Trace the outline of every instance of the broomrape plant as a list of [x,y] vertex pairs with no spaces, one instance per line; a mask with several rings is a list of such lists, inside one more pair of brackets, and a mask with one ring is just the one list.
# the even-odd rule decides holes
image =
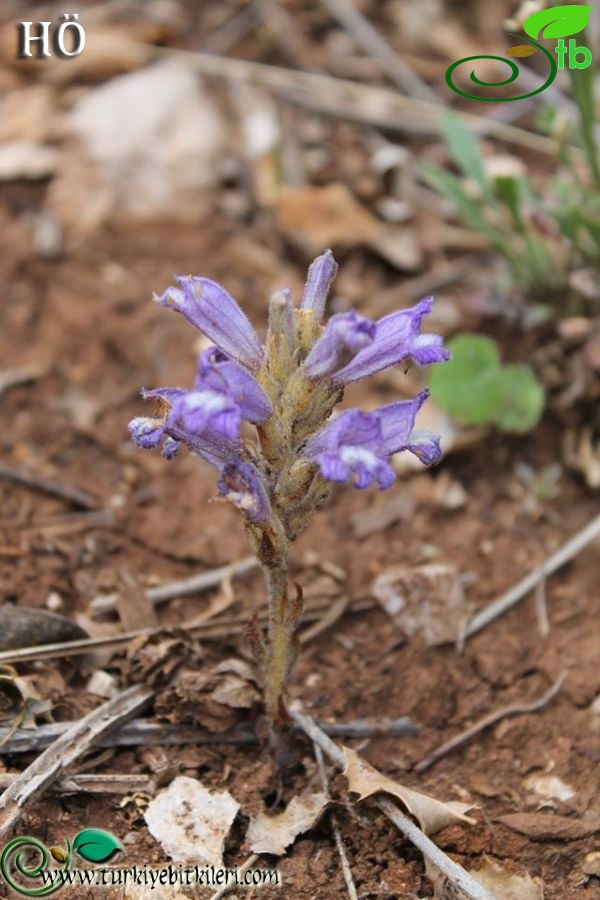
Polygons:
[[[324,326],[320,324],[337,265],[329,249],[311,264],[300,307],[295,307],[288,289],[278,292],[270,299],[268,329],[264,346],[238,303],[217,282],[198,276],[181,276],[154,301],[181,314],[215,344],[200,354],[194,388],[165,387],[142,391],[142,397],[158,402],[157,416],[133,418],[129,426],[133,441],[143,449],[161,447],[167,460],[175,456],[182,445],[218,469],[218,495],[235,505],[242,514],[249,544],[262,566],[268,587],[269,615],[267,638],[260,638],[255,628],[253,644],[264,670],[264,699],[272,736],[288,721],[285,705],[286,687],[296,654],[296,634],[302,610],[302,599],[288,590],[288,559],[290,546],[328,496],[331,483],[348,483],[361,490],[375,484],[381,489],[390,488],[396,476],[389,457],[405,449],[415,455],[427,466],[440,460],[439,435],[414,429],[415,419],[429,392],[423,391],[412,400],[395,402],[370,412],[352,408],[331,416],[347,385],[404,361],[426,366],[450,358],[439,336],[422,332],[422,324],[434,301],[429,296],[412,307],[373,321],[353,310],[333,315]],[[242,423],[254,425],[254,434],[248,437]]]

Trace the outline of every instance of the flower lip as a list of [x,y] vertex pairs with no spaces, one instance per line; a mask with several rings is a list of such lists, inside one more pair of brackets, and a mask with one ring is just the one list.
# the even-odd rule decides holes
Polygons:
[[198,370],[195,382],[195,389],[202,391],[207,389],[226,395],[239,407],[241,416],[248,421],[258,424],[266,422],[273,413],[271,402],[254,376],[242,366],[230,359],[216,347],[211,347],[201,353],[198,362]]
[[162,306],[172,308],[183,315],[193,325],[201,331],[221,349],[225,354],[252,369],[258,368],[262,362],[263,350],[253,327],[245,314],[237,303],[223,287],[210,279],[197,276],[177,276],[175,280],[180,287],[169,286],[161,295],[154,295],[155,302]]
[[239,457],[234,459],[223,468],[218,485],[221,496],[234,504],[253,522],[267,522],[271,517],[271,507],[264,481],[259,471],[253,464],[242,461]]
[[322,333],[305,360],[304,367],[309,378],[313,379],[332,375],[341,369],[353,359],[361,350],[369,346],[376,338],[377,327],[376,323],[360,315],[354,309],[347,312],[336,314],[329,320]]
[[442,338],[436,335],[420,333],[422,321],[430,312],[433,304],[433,297],[426,297],[410,308],[394,312],[378,320],[375,337],[371,344],[358,352],[350,362],[332,376],[336,383],[347,384],[374,374],[411,357],[418,365],[425,365],[450,359],[450,353],[443,345]]

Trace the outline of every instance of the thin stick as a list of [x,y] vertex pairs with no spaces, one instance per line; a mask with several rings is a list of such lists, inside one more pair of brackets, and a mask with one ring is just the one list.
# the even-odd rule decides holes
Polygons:
[[[133,794],[139,792],[154,793],[156,786],[156,781],[149,775],[105,774],[78,774],[58,780],[48,787],[50,792],[61,794],[84,793],[113,794],[120,795]],[[17,773],[0,774],[0,792],[10,787],[19,776]]]
[[7,390],[12,387],[32,382],[40,378],[44,373],[44,369],[36,363],[24,366],[5,370],[0,373],[0,396]]
[[385,74],[406,94],[423,100],[438,103],[442,102],[437,94],[413,71],[362,13],[346,0],[322,0],[323,4],[367,54],[378,61]]
[[36,473],[0,464],[0,479],[8,480],[62,499],[84,509],[93,510],[98,508],[98,502],[88,494],[64,484],[55,479],[46,477]]
[[584,548],[600,535],[600,513],[539,566],[517,584],[474,616],[467,626],[464,637],[469,637],[478,632],[515,605],[543,579],[552,574],[578,554]]
[[[237,885],[233,880],[230,884],[226,884],[210,897],[209,900],[219,900]],[[243,874],[258,861],[259,857],[257,854],[251,854],[238,870],[238,874]]]
[[428,769],[441,758],[466,743],[487,728],[501,720],[512,716],[536,712],[541,710],[551,702],[561,689],[568,673],[563,672],[550,688],[537,700],[527,704],[514,704],[486,715],[461,733],[442,744],[415,766],[415,772],[421,773]]
[[[375,798],[373,802],[420,851],[431,863],[437,867],[450,882],[471,900],[497,900],[494,896],[461,866],[452,860],[425,835],[423,831],[406,816],[387,797]],[[293,707],[289,710],[292,718],[338,767],[344,768],[345,762],[343,753],[340,747],[328,738],[310,717],[302,714]]]
[[64,771],[93,746],[104,735],[114,730],[131,718],[149,702],[153,695],[152,690],[137,684],[100,706],[75,723],[18,776],[0,798],[0,837],[4,837],[17,823],[25,809],[41,796],[51,783],[60,777]]
[[[253,744],[257,742],[256,735],[250,723],[242,723],[225,732],[215,733],[199,726],[169,724],[137,719],[125,724],[99,740],[96,745],[102,747],[153,745],[216,744]],[[72,726],[73,722],[60,722],[40,725],[33,729],[0,727],[0,756],[26,752],[39,751],[49,746]],[[319,723],[319,727],[327,734],[346,738],[412,734],[419,729],[407,719],[396,720],[394,729],[386,728],[382,731],[382,723],[359,720],[346,723]]]
[[[173,626],[164,625],[157,628],[140,629],[116,635],[41,645],[14,650],[0,652],[0,664],[13,664],[55,658],[63,658],[85,654],[111,647],[117,648],[126,644],[136,637],[152,637],[174,630]],[[206,640],[215,640],[244,632],[247,626],[247,617],[238,616],[190,626],[186,626],[186,634]],[[378,604],[369,600],[352,603],[347,608],[347,612],[360,612],[372,609]],[[321,605],[307,610],[304,616],[304,621],[314,621],[322,617],[325,607]],[[265,611],[260,612],[257,620],[262,623],[266,618]]]
[[[329,815],[336,844],[348,893],[350,900],[358,900],[356,888],[349,861],[344,847],[338,822],[335,815],[332,810]],[[313,742],[314,751],[321,782],[325,794],[330,798],[329,783],[323,757],[323,753],[319,745]]]
[[[147,589],[144,594],[153,604],[157,605],[171,599],[199,593],[219,586],[227,578],[240,577],[251,573],[259,569],[259,564],[255,557],[250,556],[230,564],[180,580],[173,581]],[[109,595],[99,595],[92,600],[91,607],[93,614],[98,616],[116,609],[116,594]]]
[[[447,113],[447,107],[442,103],[435,103],[401,95],[394,91],[313,72],[300,71],[231,57],[222,57],[200,52],[146,45],[136,41],[120,40],[110,42],[110,50],[117,53],[119,48],[145,50],[148,61],[163,58],[178,58],[200,73],[229,80],[256,83],[282,95],[287,101],[340,118],[372,125],[402,133],[416,125],[425,133],[438,134],[440,117]],[[457,111],[455,116],[479,134],[488,134],[504,141],[553,156],[557,153],[555,140],[481,116]],[[109,42],[98,36],[94,41],[98,47]]]

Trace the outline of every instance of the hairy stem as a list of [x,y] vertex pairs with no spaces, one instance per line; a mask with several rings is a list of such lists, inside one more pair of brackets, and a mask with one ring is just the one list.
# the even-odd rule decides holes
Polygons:
[[265,680],[265,702],[268,720],[272,733],[282,729],[288,720],[285,704],[287,682],[294,660],[295,653],[293,643],[294,626],[288,591],[288,581],[287,560],[285,556],[279,556],[272,560],[272,564],[264,566],[268,589],[269,605],[268,646],[267,645]]

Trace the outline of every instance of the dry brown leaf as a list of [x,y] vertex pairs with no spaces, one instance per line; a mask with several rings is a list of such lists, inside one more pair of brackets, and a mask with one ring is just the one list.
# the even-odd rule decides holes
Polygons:
[[600,831],[600,818],[586,820],[582,819],[576,819],[549,813],[515,813],[499,817],[498,821],[518,832],[527,836],[533,840],[574,840],[582,838]]
[[334,183],[326,186],[292,187],[283,185],[277,198],[276,211],[279,224],[284,232],[311,256],[319,254],[323,247],[352,248],[358,246],[368,246],[396,268],[409,271],[419,267],[422,255],[412,230],[406,226],[390,225],[381,221],[360,204],[345,185]]
[[262,813],[251,819],[246,837],[250,850],[255,853],[270,853],[278,856],[284,854],[287,847],[292,844],[296,837],[312,828],[320,817],[328,802],[328,798],[325,793],[319,792],[292,798],[284,812],[276,815],[269,815]]
[[520,875],[508,871],[491,858],[485,856],[483,865],[479,868],[470,870],[470,874],[491,891],[496,900],[543,900],[543,888],[539,879],[533,878],[527,873]]
[[151,833],[171,859],[179,863],[207,863],[222,868],[224,843],[239,809],[239,805],[228,791],[212,792],[195,779],[184,775],[176,778],[150,802],[145,814],[145,819]]
[[462,578],[454,567],[443,563],[431,563],[417,567],[398,566],[385,569],[372,583],[372,593],[395,623],[409,636],[420,632],[429,647],[458,640],[463,632],[472,610],[465,597]]
[[382,792],[390,794],[398,799],[409,813],[414,817],[425,834],[433,834],[451,824],[462,823],[475,824],[476,820],[465,815],[466,811],[473,808],[473,804],[466,804],[452,801],[444,802],[406,787],[382,774],[350,748],[343,746],[346,763],[344,772],[349,784],[349,790],[358,794],[360,799]]

